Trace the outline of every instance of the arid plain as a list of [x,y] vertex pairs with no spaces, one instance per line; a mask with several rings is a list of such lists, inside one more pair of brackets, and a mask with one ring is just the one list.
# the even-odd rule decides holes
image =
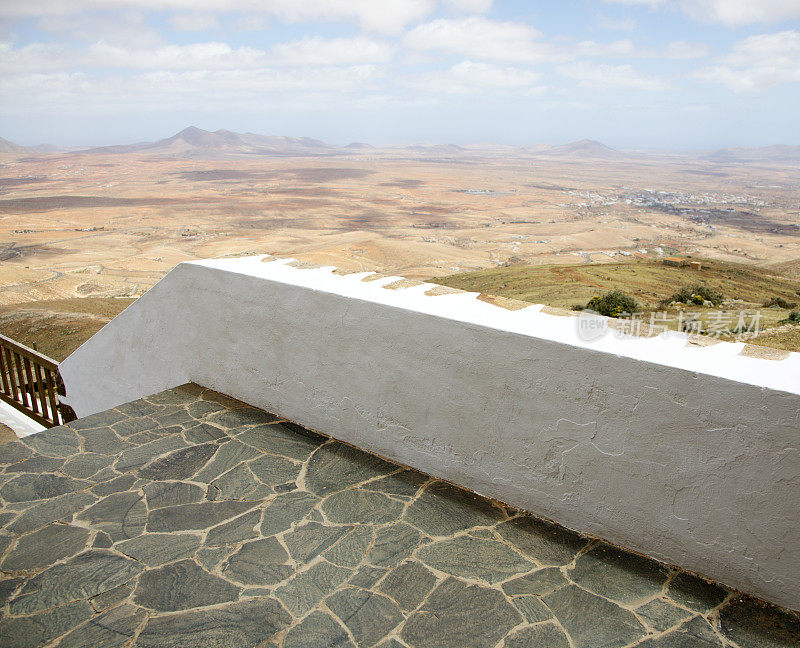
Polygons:
[[789,276],[800,276],[800,168],[797,162],[722,161],[699,155],[655,155],[618,153],[591,141],[549,149],[415,147],[380,150],[360,144],[308,154],[255,155],[186,145],[180,149],[110,150],[48,154],[3,153],[0,162],[0,305],[71,297],[140,295],[178,262],[240,252],[272,253],[324,264],[424,278],[504,264],[577,264],[684,253],[775,268]]

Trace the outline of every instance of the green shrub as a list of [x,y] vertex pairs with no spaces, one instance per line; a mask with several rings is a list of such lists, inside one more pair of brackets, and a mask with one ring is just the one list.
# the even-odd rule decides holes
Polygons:
[[778,307],[784,309],[790,309],[795,308],[799,305],[795,302],[790,302],[780,297],[773,297],[764,302],[764,308],[774,307]]
[[796,324],[800,324],[800,311],[792,311],[786,319],[780,321],[779,324],[786,323]]
[[639,307],[635,299],[619,290],[612,290],[601,296],[595,296],[587,303],[586,308],[594,311],[600,314],[612,317],[618,317],[622,315],[634,313],[638,311]]
[[706,300],[717,306],[722,303],[724,297],[722,293],[705,284],[685,285],[680,290],[662,301],[660,305],[665,306],[673,302],[679,302],[689,304],[702,305]]

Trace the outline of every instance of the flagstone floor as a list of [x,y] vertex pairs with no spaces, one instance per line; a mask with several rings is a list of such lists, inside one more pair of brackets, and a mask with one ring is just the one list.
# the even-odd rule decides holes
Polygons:
[[316,434],[214,392],[190,384],[0,446],[0,647],[41,647],[246,648],[251,647],[328,648],[623,648],[784,648],[800,646],[800,622],[795,614],[762,604],[705,581],[501,505]]

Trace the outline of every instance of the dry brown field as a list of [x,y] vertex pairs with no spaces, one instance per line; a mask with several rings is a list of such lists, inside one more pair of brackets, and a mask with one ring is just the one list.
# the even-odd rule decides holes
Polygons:
[[271,253],[324,264],[423,278],[508,264],[585,264],[682,253],[713,259],[780,268],[785,275],[800,277],[800,170],[797,166],[717,164],[683,156],[634,156],[618,159],[587,159],[554,157],[504,150],[463,150],[452,153],[372,149],[345,154],[305,157],[172,158],[133,153],[90,153],[0,157],[0,305],[65,298],[139,296],[178,262],[239,252]]

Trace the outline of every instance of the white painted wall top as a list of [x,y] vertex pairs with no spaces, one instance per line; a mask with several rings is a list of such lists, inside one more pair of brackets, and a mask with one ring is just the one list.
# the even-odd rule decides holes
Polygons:
[[[542,312],[543,304],[533,304],[521,310],[508,310],[476,298],[479,293],[463,292],[432,297],[425,294],[437,285],[429,283],[394,290],[383,288],[404,279],[398,276],[389,276],[365,282],[364,278],[374,276],[373,271],[342,275],[333,273],[335,266],[314,267],[293,267],[294,259],[280,259],[264,255],[195,261],[191,264],[332,293],[338,295],[410,310],[579,347],[774,389],[800,395],[800,353],[790,353],[786,359],[778,361],[740,355],[746,344],[726,342],[705,346],[687,345],[688,335],[671,331],[651,338],[615,334],[614,330],[593,341],[581,339],[575,319]],[[597,320],[607,319],[598,315]]]

